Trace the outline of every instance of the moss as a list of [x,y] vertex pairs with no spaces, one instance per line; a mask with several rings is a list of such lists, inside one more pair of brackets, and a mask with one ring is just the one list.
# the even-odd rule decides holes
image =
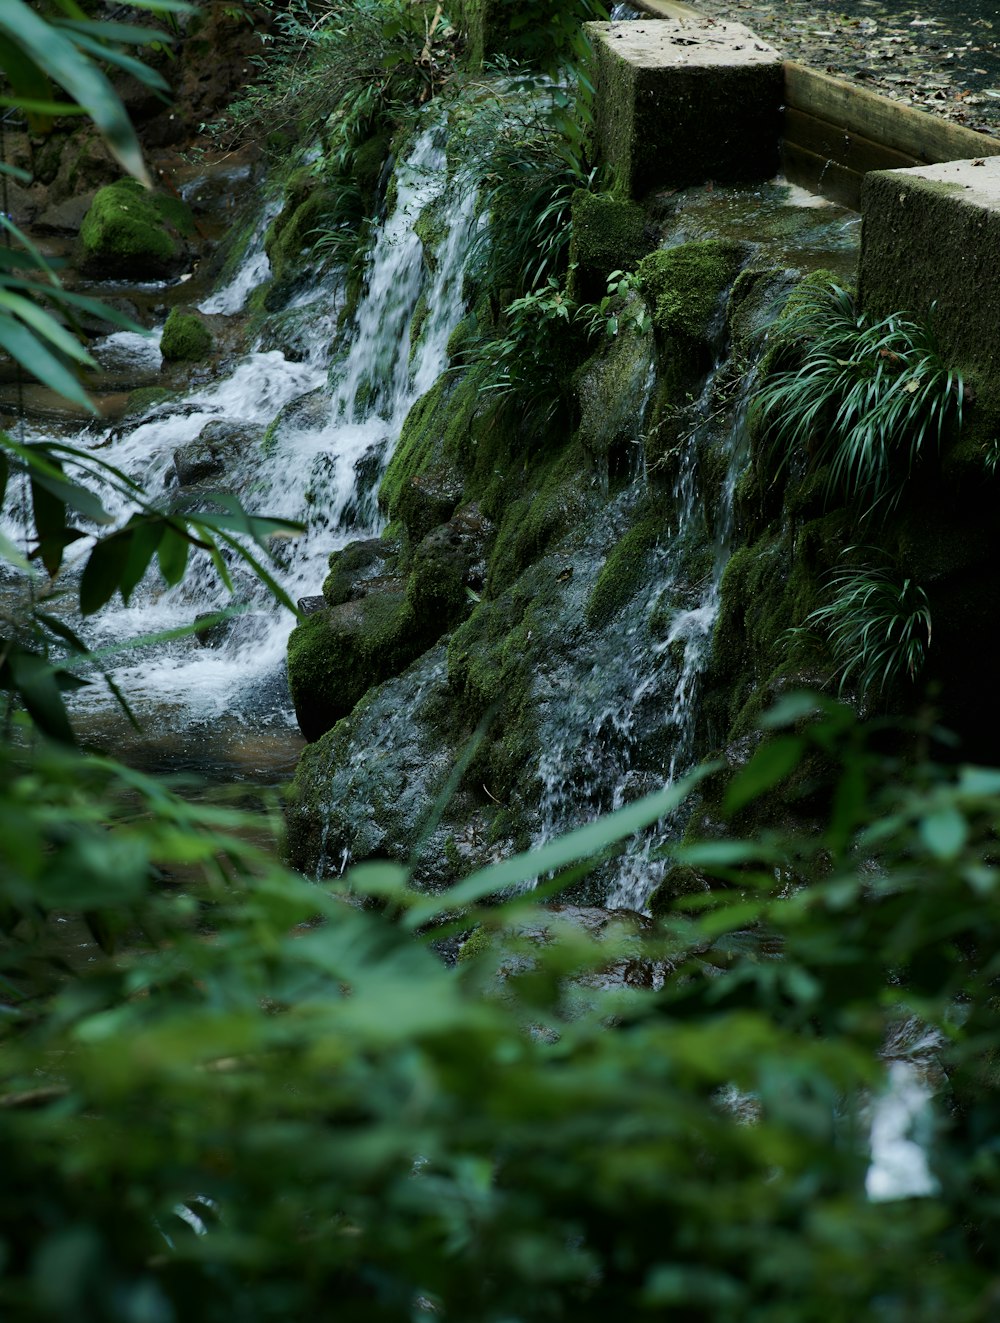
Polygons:
[[166,199],[150,193],[135,180],[125,179],[98,190],[82,224],[80,234],[83,269],[103,275],[146,279],[169,274],[181,256],[181,250],[171,230],[177,228],[165,212],[180,216],[180,209],[190,217],[184,204],[175,199]]
[[644,410],[637,404],[648,396],[653,354],[652,338],[625,331],[604,344],[575,374],[573,384],[580,411],[579,435],[582,444],[593,460],[602,481],[631,480],[637,476],[642,451]]
[[410,355],[410,362],[411,368],[418,350],[424,327],[431,310],[426,292],[422,291],[414,308],[409,327]]
[[657,331],[663,336],[699,343],[705,341],[720,310],[721,296],[733,281],[747,257],[747,248],[742,244],[719,240],[705,240],[656,251],[643,259],[638,269],[640,287],[650,306]]
[[285,186],[283,208],[271,223],[265,238],[265,247],[275,280],[280,285],[297,277],[296,265],[301,257],[314,246],[321,230],[323,220],[335,210],[335,200],[331,191],[312,167],[302,167],[291,174]]
[[459,950],[458,959],[460,963],[471,961],[487,953],[494,948],[496,940],[496,933],[479,925],[462,944]]
[[124,414],[126,418],[147,413],[157,405],[173,398],[174,393],[165,387],[152,386],[139,388],[129,393]]
[[288,644],[288,670],[289,686],[301,730],[310,742],[316,739],[344,717],[373,685],[399,673],[425,649],[427,640],[421,635],[413,612],[402,591],[377,593],[310,615],[293,631]]
[[382,537],[351,542],[345,547],[331,553],[328,560],[329,572],[322,586],[322,594],[329,606],[337,606],[358,595],[358,586],[367,580],[393,573],[397,567],[400,548],[399,541],[384,535]]
[[588,495],[593,488],[585,453],[577,438],[565,448],[541,461],[527,479],[528,493],[505,505],[493,552],[490,559],[487,588],[494,595],[513,582],[522,571],[583,519],[587,506]]
[[200,362],[206,359],[212,352],[213,338],[208,328],[197,314],[184,312],[175,307],[169,314],[162,333],[160,351],[166,361]]
[[663,515],[653,514],[641,519],[630,528],[611,551],[594,585],[586,606],[586,621],[591,627],[599,629],[607,625],[632,597],[646,577],[649,564],[649,553],[662,537],[665,527]]
[[570,266],[574,273],[571,294],[580,301],[597,302],[606,292],[608,275],[615,270],[632,270],[654,245],[654,241],[646,226],[646,213],[638,203],[620,200],[609,194],[596,194],[580,188],[572,197],[572,238],[570,248]]
[[452,625],[468,611],[471,601],[465,588],[469,557],[459,538],[452,536],[450,528],[446,526],[428,535],[417,548],[413,556],[406,592],[407,600],[422,628],[437,635]]
[[649,911],[655,919],[662,918],[672,914],[674,901],[680,897],[701,893],[711,889],[711,885],[705,875],[686,865],[674,865],[668,871],[648,902]]

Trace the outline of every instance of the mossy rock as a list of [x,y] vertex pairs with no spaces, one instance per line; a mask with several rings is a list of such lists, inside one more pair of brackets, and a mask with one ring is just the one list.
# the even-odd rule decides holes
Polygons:
[[484,518],[476,505],[472,504],[459,511],[452,519],[431,531],[417,547],[413,555],[407,587],[407,598],[423,631],[436,636],[456,623],[470,611],[473,598],[469,593],[482,589],[485,572],[485,547],[492,531],[491,523]]
[[647,576],[651,552],[662,538],[667,527],[662,514],[654,513],[642,518],[629,529],[611,551],[588,599],[586,610],[587,623],[593,628],[601,629],[610,622],[635,594]]
[[698,344],[706,344],[718,328],[723,310],[722,296],[733,282],[751,252],[746,245],[722,240],[705,240],[656,251],[643,259],[638,268],[639,285],[650,306],[656,331],[663,337]]
[[173,308],[169,314],[163,330],[160,345],[161,356],[168,362],[202,362],[211,355],[213,347],[213,336],[204,321],[195,313],[183,311],[179,308]]
[[310,615],[292,633],[288,645],[288,681],[299,725],[307,740],[315,741],[348,713],[372,686],[399,673],[426,649],[429,641],[421,634],[401,580],[381,586],[381,590]]
[[574,193],[572,203],[572,237],[570,249],[570,266],[574,273],[571,293],[580,301],[597,302],[607,293],[607,277],[615,270],[631,271],[655,245],[655,237],[647,227],[647,215],[638,203],[620,200],[609,194],[596,194],[581,188]]
[[180,238],[193,233],[193,217],[181,199],[147,191],[135,180],[126,178],[98,190],[80,230],[81,268],[85,273],[108,278],[158,278],[172,273],[183,259],[184,251]]
[[158,405],[172,399],[175,393],[167,388],[155,386],[137,388],[129,393],[123,416],[127,418],[140,416],[148,413]]
[[418,473],[402,486],[393,508],[393,517],[401,521],[412,544],[417,545],[434,529],[449,520],[462,499],[464,486],[461,476],[454,467],[443,463],[436,468]]
[[609,482],[616,478],[633,479],[641,466],[644,412],[642,405],[649,397],[648,385],[654,357],[653,337],[628,331],[620,334],[603,346],[577,372],[573,383],[580,413],[579,440],[593,462],[602,481]]
[[[336,211],[336,198],[321,176],[310,167],[303,167],[293,172],[286,183],[282,210],[272,222],[265,237],[265,250],[270,262],[275,283],[279,291],[303,277],[305,273],[297,270],[301,258],[313,248],[323,227],[323,220]],[[279,296],[272,290],[269,294],[269,303]]]
[[385,537],[354,541],[329,556],[329,572],[322,586],[323,596],[329,606],[336,606],[367,594],[371,581],[396,574],[400,549],[399,540]]

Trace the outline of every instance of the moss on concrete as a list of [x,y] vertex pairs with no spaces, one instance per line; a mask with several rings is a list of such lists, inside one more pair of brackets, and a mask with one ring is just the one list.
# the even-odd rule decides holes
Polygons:
[[210,356],[213,346],[212,334],[201,318],[195,313],[185,312],[175,307],[169,314],[162,333],[159,351],[167,362],[202,362]]
[[580,301],[597,302],[606,292],[608,275],[615,270],[631,271],[654,245],[654,239],[647,227],[645,210],[636,203],[621,200],[610,194],[596,194],[580,188],[572,198],[572,236],[570,248],[570,268],[573,273],[572,296]]

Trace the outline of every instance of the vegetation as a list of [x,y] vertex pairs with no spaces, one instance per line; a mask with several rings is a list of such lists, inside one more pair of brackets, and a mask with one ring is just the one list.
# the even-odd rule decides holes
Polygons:
[[827,635],[841,691],[850,686],[862,693],[884,691],[887,686],[905,678],[913,681],[922,669],[933,631],[927,593],[909,578],[902,579],[887,568],[859,567],[839,571],[829,577],[829,599],[812,611],[806,619],[806,628],[815,627]]
[[165,360],[195,362],[202,361],[210,355],[213,343],[212,334],[201,318],[196,313],[186,313],[175,307],[168,316],[164,326],[160,346],[161,353]]
[[[245,841],[246,817],[180,798],[170,786],[74,748],[61,694],[79,682],[48,647],[86,650],[43,602],[0,646],[0,680],[12,694],[7,738],[0,746],[0,1314],[27,1323],[208,1323],[308,1319],[403,1323],[428,1316],[487,1323],[675,1317],[697,1323],[987,1323],[996,1313],[998,1008],[1000,771],[933,763],[933,730],[861,726],[844,705],[795,693],[768,714],[735,775],[714,767],[524,855],[482,869],[441,895],[415,893],[404,868],[383,862],[355,868],[331,885],[306,881]],[[158,509],[92,453],[2,438],[3,467],[30,496],[28,556],[56,579],[69,547],[96,528],[77,592],[84,613],[132,592],[156,555],[165,582],[178,582],[192,550],[205,550],[226,578],[225,552],[258,561],[236,534],[263,542],[276,525],[229,506],[200,516]],[[535,909],[699,788],[709,831],[669,850],[690,886],[648,929],[613,925],[600,939],[555,916],[538,940]],[[64,361],[86,357],[66,328],[43,318],[17,282],[25,270],[52,306],[73,301],[22,255],[3,266],[2,343],[45,383],[83,395]],[[889,1187],[872,1152],[872,1114],[900,1068],[937,1091],[926,1145],[909,1150],[908,1182]],[[853,607],[901,621],[905,670],[930,622],[918,590],[870,576],[839,580],[845,638],[863,652]],[[559,276],[546,270],[507,306],[509,324],[536,316],[571,326]],[[800,808],[805,827],[754,831],[765,796]],[[664,280],[654,299],[660,332],[693,335]],[[132,495],[137,514],[113,528],[98,493],[105,481]],[[613,567],[631,581],[656,537],[650,524]],[[520,520],[509,556],[546,535],[551,512]],[[620,590],[607,579],[590,610],[610,621]],[[478,935],[452,966],[438,952],[473,928]],[[469,741],[445,795],[454,793],[483,732]],[[612,303],[597,310],[597,332],[611,334]],[[866,668],[877,681],[887,665],[876,647]],[[476,679],[491,702],[495,675]]]
[[815,467],[828,466],[827,489],[832,499],[836,494],[863,504],[866,513],[895,504],[909,475],[930,446],[939,447],[952,418],[961,424],[964,395],[963,378],[941,361],[930,326],[893,314],[872,325],[855,308],[851,297],[837,286],[815,286],[806,290],[783,319],[781,334],[785,342],[801,336],[805,341],[801,363],[769,376],[753,405],[769,439],[775,468],[785,465],[794,451],[807,451]]

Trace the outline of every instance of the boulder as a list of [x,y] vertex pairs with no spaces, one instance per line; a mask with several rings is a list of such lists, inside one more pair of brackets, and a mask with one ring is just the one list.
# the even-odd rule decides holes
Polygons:
[[186,258],[184,239],[193,232],[193,218],[181,199],[145,190],[135,179],[123,179],[99,189],[81,225],[79,266],[85,274],[104,279],[155,279],[174,273]]
[[223,475],[227,469],[247,451],[259,445],[265,428],[255,424],[225,420],[215,420],[205,425],[196,439],[179,447],[174,453],[174,465],[180,485],[185,486]]
[[213,336],[204,321],[195,313],[182,311],[178,308],[173,308],[167,318],[160,341],[160,351],[165,362],[201,362],[210,356],[213,345]]

